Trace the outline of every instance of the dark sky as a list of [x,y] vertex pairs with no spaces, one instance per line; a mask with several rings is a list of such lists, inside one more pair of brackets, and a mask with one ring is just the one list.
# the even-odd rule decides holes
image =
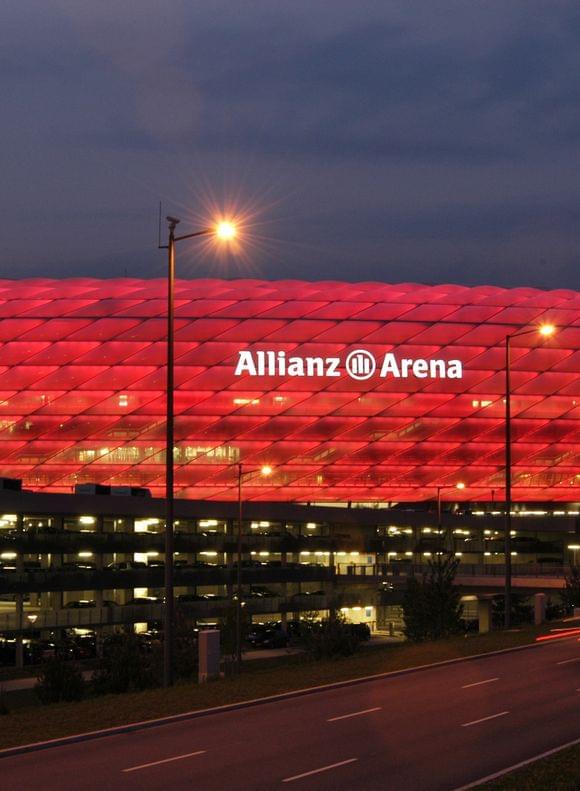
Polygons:
[[182,230],[195,230],[215,208],[233,207],[247,219],[242,254],[216,256],[202,244],[181,246],[179,274],[287,278],[478,283],[580,288],[580,8],[577,0],[441,0],[97,0],[14,0],[3,5],[0,32],[1,157],[0,222],[0,277],[55,276],[161,276],[165,258],[156,248],[158,200],[183,219]]

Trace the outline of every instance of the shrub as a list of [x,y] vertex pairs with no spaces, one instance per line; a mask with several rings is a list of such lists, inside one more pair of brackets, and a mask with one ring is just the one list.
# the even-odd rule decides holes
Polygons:
[[93,684],[96,694],[119,693],[141,690],[155,686],[161,682],[161,649],[155,648],[146,654],[137,635],[131,633],[111,635],[105,642],[103,648],[103,657],[93,677]]
[[[530,604],[529,597],[512,591],[511,596],[511,622],[512,626],[519,626],[525,624],[529,624],[533,622],[534,607]],[[492,606],[492,622],[494,626],[500,627],[504,625],[505,621],[505,599],[503,595],[493,599]]]
[[567,612],[567,609],[562,602],[554,602],[549,596],[546,602],[546,620],[550,621],[559,619],[565,616]]
[[0,716],[4,715],[8,715],[10,712],[7,702],[6,694],[4,688],[0,686]]
[[408,580],[403,603],[403,609],[405,622],[404,633],[410,641],[419,642],[444,638],[462,631],[462,608],[459,589],[454,583],[459,561],[449,555],[438,555],[435,559],[430,561],[427,570],[420,578],[412,577]]
[[43,704],[50,704],[62,701],[77,701],[83,698],[86,687],[82,673],[77,666],[70,662],[58,657],[49,660],[43,664],[38,674],[38,679],[34,689],[36,695]]
[[353,624],[347,623],[341,614],[333,613],[330,618],[318,623],[312,623],[308,626],[304,625],[301,634],[307,654],[314,659],[320,659],[333,658],[352,655],[357,651],[361,640],[361,632],[353,628]]
[[561,594],[562,601],[565,608],[568,613],[571,613],[575,607],[580,607],[580,566],[572,566],[570,573],[565,580],[565,586]]
[[198,669],[198,655],[197,636],[192,624],[188,620],[179,608],[176,611],[174,639],[174,667],[177,678],[190,678],[196,674]]

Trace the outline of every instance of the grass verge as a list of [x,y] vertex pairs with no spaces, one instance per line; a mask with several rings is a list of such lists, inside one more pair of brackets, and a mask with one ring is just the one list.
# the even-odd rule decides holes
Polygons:
[[509,774],[477,787],[483,791],[547,791],[578,791],[580,787],[580,745],[575,745]]
[[[548,626],[464,637],[417,645],[405,644],[372,648],[344,659],[315,662],[307,661],[301,656],[289,656],[281,659],[247,662],[241,676],[217,680],[207,684],[182,683],[168,690],[155,689],[142,692],[89,698],[80,702],[22,708],[0,717],[0,748],[53,739],[68,735],[205,708],[243,701],[294,690],[473,655],[532,643],[537,635],[550,631]],[[10,709],[10,698],[7,694],[7,702]]]

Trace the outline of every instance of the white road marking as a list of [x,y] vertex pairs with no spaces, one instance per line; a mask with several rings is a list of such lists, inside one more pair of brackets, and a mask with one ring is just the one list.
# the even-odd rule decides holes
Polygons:
[[486,776],[453,790],[456,791],[466,791],[501,777],[516,770],[529,765],[541,759],[557,753],[567,748],[580,744],[580,739],[575,740],[564,744],[534,756],[530,758]]
[[319,773],[327,771],[331,769],[337,768],[357,761],[357,758],[350,758],[350,759],[329,765],[293,776],[283,779],[282,782],[286,783],[290,782]]
[[494,682],[498,680],[499,680],[499,676],[494,678],[489,679],[476,682],[470,684],[464,685],[460,688],[465,689]]
[[190,753],[176,756],[140,765],[135,766],[128,768],[122,770],[122,772],[127,773],[175,761],[200,755],[205,754],[206,750],[201,750]]
[[477,720],[462,724],[461,727],[467,727],[487,721],[496,718],[504,716],[510,713],[509,711],[504,711],[499,713],[482,718]]
[[376,707],[356,712],[327,719],[327,722],[333,722],[341,720],[359,716],[378,711],[382,709],[382,707]]
[[575,658],[559,661],[555,664],[560,665],[564,665],[566,664],[575,662],[580,661],[580,656]]

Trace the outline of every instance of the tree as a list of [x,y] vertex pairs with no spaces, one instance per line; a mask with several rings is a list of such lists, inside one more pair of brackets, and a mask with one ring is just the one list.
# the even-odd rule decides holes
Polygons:
[[460,561],[448,554],[441,554],[429,561],[427,570],[421,578],[411,577],[408,581],[403,603],[403,608],[405,623],[405,633],[408,639],[414,642],[444,638],[461,631],[462,627],[461,617],[463,609],[460,603],[460,592],[454,581]]
[[196,675],[198,668],[198,653],[197,636],[192,623],[183,612],[183,608],[176,607],[174,630],[174,665],[175,673],[178,678],[190,678]]
[[565,579],[565,586],[561,594],[562,601],[567,612],[571,613],[575,607],[580,607],[580,566],[572,566],[570,573]]

